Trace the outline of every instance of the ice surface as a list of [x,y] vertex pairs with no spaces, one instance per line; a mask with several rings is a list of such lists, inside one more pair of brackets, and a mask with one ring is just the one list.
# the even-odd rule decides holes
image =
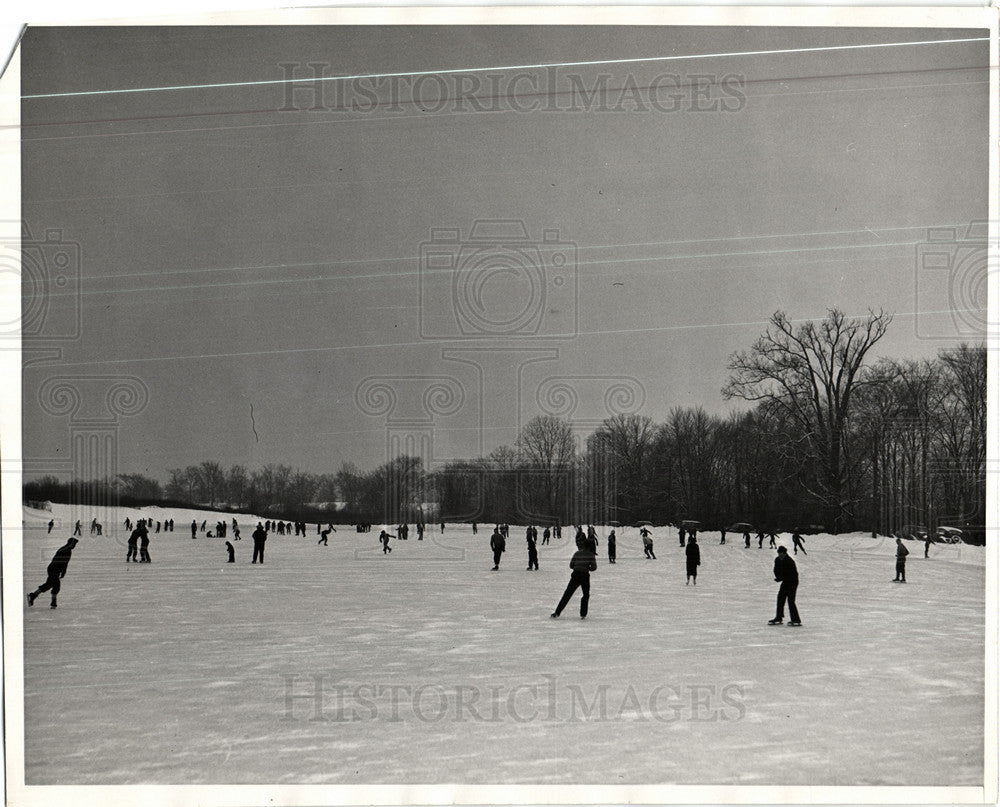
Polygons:
[[[250,565],[254,519],[241,515],[236,564],[227,564],[223,538],[190,537],[190,518],[231,521],[229,514],[148,508],[103,514],[105,535],[90,536],[88,514],[55,611],[45,595],[24,611],[26,784],[387,783],[828,784],[982,785],[984,691],[984,548],[934,545],[925,561],[922,544],[911,543],[906,585],[894,584],[894,542],[863,535],[805,537],[808,556],[799,555],[801,628],[767,625],[776,601],[772,550],[746,549],[737,535],[720,547],[718,533],[702,533],[702,561],[697,586],[685,586],[685,559],[674,530],[654,529],[656,560],[645,560],[637,528],[618,529],[618,564],[608,565],[603,528],[588,618],[580,621],[578,593],[558,621],[548,618],[569,578],[572,535],[539,547],[540,571],[528,572],[523,528],[513,527],[499,572],[491,572],[490,527],[428,528],[426,540],[391,541],[392,554],[383,556],[377,535],[338,525],[325,548],[311,523],[306,537],[270,535],[263,566]],[[47,536],[48,513],[24,508],[24,590],[42,583],[47,562],[73,529],[68,507],[53,505],[57,528]],[[126,564],[124,516],[176,519],[176,532],[150,534],[151,564]],[[309,697],[320,680],[321,702]]]

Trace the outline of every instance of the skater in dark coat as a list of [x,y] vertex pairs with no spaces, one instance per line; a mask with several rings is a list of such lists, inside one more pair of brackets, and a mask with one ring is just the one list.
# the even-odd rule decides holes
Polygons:
[[747,529],[744,533],[745,548],[750,548],[751,544],[751,538],[750,533]]
[[128,549],[126,558],[126,562],[132,561],[139,562],[138,551],[138,542],[141,535],[146,530],[141,522],[131,533],[127,543]]
[[543,532],[543,537],[542,544],[545,545],[549,544],[551,532],[549,527],[546,527]]
[[684,547],[686,540],[686,531],[682,526],[679,530],[679,543],[680,547]]
[[196,520],[193,520],[191,524],[191,535],[192,539],[195,539],[198,526]]
[[140,562],[147,563],[151,562],[150,554],[148,550],[149,540],[148,530],[145,527],[140,534]]
[[82,536],[81,527],[81,521],[77,520],[75,526],[73,534],[74,536],[78,535]]
[[264,551],[267,538],[267,533],[259,521],[257,527],[252,535],[254,544],[252,564],[256,564],[259,560],[262,565],[264,562]]
[[392,550],[389,544],[390,536],[384,529],[380,533],[379,539],[383,547],[383,554],[389,554]]
[[787,553],[787,548],[779,545],[774,565],[774,575],[775,581],[780,583],[777,599],[776,614],[774,619],[769,621],[769,625],[782,624],[784,615],[784,606],[787,599],[790,620],[789,624],[795,626],[801,625],[799,614],[796,604],[796,592],[799,581],[796,564]]
[[901,538],[896,537],[896,576],[893,582],[906,583],[905,570],[906,557],[909,553],[908,549],[904,545]]
[[528,565],[527,570],[538,570],[537,532],[529,527],[527,531],[526,537],[528,553]]
[[577,589],[581,589],[580,617],[586,618],[589,607],[590,585],[590,572],[597,569],[596,556],[586,548],[577,551],[573,556],[569,564],[572,571],[570,580],[555,610],[550,616],[554,618],[558,618]]
[[611,530],[607,538],[608,548],[608,558],[610,564],[616,564],[616,535],[614,530]]
[[804,544],[801,536],[798,532],[794,532],[792,537],[793,541],[793,553],[797,555],[800,549],[804,555],[808,555],[804,548]]
[[720,533],[721,531],[721,536],[720,545],[724,545],[726,542],[726,530],[725,528],[721,528]]
[[687,578],[686,585],[693,581],[696,586],[697,571],[700,561],[700,548],[694,535],[690,536],[686,549],[686,568]]
[[35,590],[27,595],[27,600],[29,607],[33,605],[36,598],[45,591],[51,591],[51,608],[57,608],[57,596],[61,588],[61,579],[65,576],[72,552],[78,541],[74,538],[70,538],[65,545],[58,549],[47,567],[47,580]]
[[48,523],[48,533],[46,534],[50,534],[54,526],[54,520],[50,520]]
[[226,541],[225,544],[228,554],[228,558],[227,563],[235,563],[235,551],[233,545],[228,541]]
[[924,539],[925,547],[925,551],[924,558],[929,558],[929,550],[932,540],[929,534],[927,534]]
[[494,566],[492,570],[498,570],[501,557],[505,550],[505,540],[501,532],[496,528],[490,539],[490,546],[493,552]]

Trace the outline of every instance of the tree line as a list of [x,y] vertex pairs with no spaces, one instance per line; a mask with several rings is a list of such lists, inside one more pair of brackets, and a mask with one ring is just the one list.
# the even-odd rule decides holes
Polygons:
[[256,470],[210,462],[171,471],[165,485],[136,473],[53,493],[53,478],[25,484],[26,499],[68,500],[66,496],[162,501],[245,510],[279,517],[318,520],[333,516],[320,505],[337,502],[337,519],[372,523],[441,520],[522,523],[668,524],[693,519],[710,529],[742,521],[774,529],[821,528],[827,531],[866,530],[885,534],[946,525],[982,530],[985,520],[986,419],[986,345],[960,345],[919,361],[871,358],[872,351],[891,325],[891,315],[878,310],[853,319],[834,308],[822,321],[795,323],[779,310],[752,347],[731,355],[723,397],[748,402],[751,407],[716,417],[699,407],[673,408],[662,422],[637,414],[612,416],[583,437],[569,420],[539,415],[522,427],[514,445],[499,447],[487,456],[425,469],[420,457],[396,456],[368,473],[347,462],[334,474],[309,474],[284,465],[266,465]]

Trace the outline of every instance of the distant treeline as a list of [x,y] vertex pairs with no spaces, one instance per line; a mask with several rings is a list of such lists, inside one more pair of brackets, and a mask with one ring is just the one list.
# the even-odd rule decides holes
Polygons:
[[[284,465],[268,465],[256,470],[210,462],[171,471],[166,485],[140,475],[122,475],[115,480],[67,484],[48,478],[25,484],[24,497],[37,500],[202,506],[252,512],[291,520],[389,523],[439,520],[522,523],[677,523],[688,518],[714,530],[741,520],[772,529],[812,528],[908,533],[955,525],[981,536],[985,522],[986,424],[986,347],[962,345],[921,361],[869,360],[869,352],[884,335],[892,317],[880,311],[854,320],[833,309],[823,321],[795,325],[779,311],[753,346],[730,357],[724,397],[752,402],[753,408],[723,417],[709,415],[700,408],[674,408],[662,423],[637,414],[614,415],[583,437],[570,420],[542,415],[524,425],[514,445],[498,448],[488,456],[427,469],[419,457],[399,456],[366,473],[347,463],[335,474],[308,474]],[[339,502],[337,511],[309,506],[315,502]]]

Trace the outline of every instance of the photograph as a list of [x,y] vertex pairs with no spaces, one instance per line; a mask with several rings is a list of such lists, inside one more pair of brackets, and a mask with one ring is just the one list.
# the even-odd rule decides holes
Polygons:
[[0,360],[4,361],[2,539],[6,774],[8,804],[788,803],[793,801],[991,803],[997,799],[997,473],[998,62],[996,9],[621,8],[589,7],[288,10],[161,21],[27,24],[3,74],[5,213],[0,219]]

